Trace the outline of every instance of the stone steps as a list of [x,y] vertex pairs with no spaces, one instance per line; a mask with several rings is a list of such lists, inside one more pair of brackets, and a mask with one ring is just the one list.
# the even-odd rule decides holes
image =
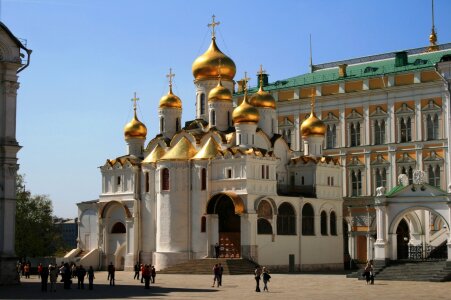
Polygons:
[[256,264],[248,260],[244,259],[230,259],[220,258],[218,259],[200,259],[192,260],[169,267],[165,269],[159,271],[159,273],[164,274],[212,274],[212,270],[215,264],[220,263],[224,270],[223,274],[231,275],[246,274],[253,274]]

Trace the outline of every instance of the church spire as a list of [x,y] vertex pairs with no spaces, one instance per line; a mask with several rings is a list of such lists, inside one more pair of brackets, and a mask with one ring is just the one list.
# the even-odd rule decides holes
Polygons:
[[431,33],[429,37],[430,44],[427,51],[430,52],[436,51],[438,50],[437,39],[437,35],[435,30],[434,19],[434,0],[432,0],[432,26]]

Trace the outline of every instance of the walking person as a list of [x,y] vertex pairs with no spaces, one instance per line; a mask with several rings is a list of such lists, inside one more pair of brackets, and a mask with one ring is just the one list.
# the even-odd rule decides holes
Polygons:
[[134,266],[134,270],[135,274],[134,275],[134,279],[140,280],[139,279],[140,266],[138,262],[136,262],[136,264]]
[[109,263],[111,264],[109,264],[107,269],[108,273],[107,280],[110,280],[111,271],[113,267],[114,267],[112,262]]
[[256,282],[256,290],[254,291],[259,292],[260,292],[260,287],[259,285],[261,277],[262,272],[262,268],[261,270],[260,266],[256,266],[254,273]]
[[155,283],[156,271],[154,266],[151,266],[151,279],[152,283]]
[[143,270],[142,277],[144,278],[145,284],[145,289],[149,289],[150,287],[150,281],[151,273],[150,266],[146,264],[144,267],[144,272]]
[[84,267],[81,265],[80,265],[77,271],[78,285],[78,289],[84,289],[84,280],[86,275],[86,271]]
[[30,278],[30,266],[27,262],[24,266],[24,272],[25,278]]
[[144,283],[144,279],[143,275],[144,269],[144,264],[142,264],[140,265],[141,277],[141,283]]
[[87,274],[89,285],[89,290],[93,290],[93,282],[95,278],[94,273],[93,267],[91,266],[90,266],[87,272]]
[[374,284],[374,275],[373,271],[374,271],[373,265],[373,261],[371,260],[369,260],[366,265],[364,271],[364,276],[366,280],[366,283],[367,285],[371,283],[372,284]]
[[219,268],[218,264],[215,264],[212,271],[213,271],[213,275],[214,275],[212,287],[216,286],[215,285],[216,282],[218,288],[219,286]]
[[70,267],[68,263],[65,263],[64,266],[63,283],[64,281],[64,289],[70,289],[71,287],[72,282],[71,278],[72,276]]
[[49,271],[46,267],[42,267],[42,264],[41,267],[41,272],[40,276],[41,282],[41,291],[43,292],[47,292],[47,288],[48,282]]
[[218,265],[218,285],[221,286],[222,286],[222,277],[224,269],[221,264],[220,262]]
[[264,285],[264,289],[262,290],[269,292],[267,285],[267,284],[270,280],[271,276],[269,275],[269,271],[265,268],[267,267],[263,267],[262,276],[263,281]]
[[115,266],[111,264],[111,268],[109,265],[110,271],[110,277],[109,275],[110,281],[110,286],[115,286]]
[[41,274],[43,270],[42,262],[41,264],[40,262],[37,268],[38,276],[39,279],[41,276]]
[[214,247],[215,251],[215,257],[218,258],[219,258],[220,254],[220,247],[219,243],[216,243]]
[[56,292],[56,284],[59,270],[54,265],[50,264],[49,266],[49,270],[50,286],[50,291]]

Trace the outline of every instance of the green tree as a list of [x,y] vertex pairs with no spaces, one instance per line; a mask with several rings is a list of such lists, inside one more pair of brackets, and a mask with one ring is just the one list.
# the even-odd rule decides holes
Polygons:
[[62,245],[62,238],[60,234],[53,224],[53,210],[52,203],[47,195],[33,195],[25,189],[23,174],[17,176],[16,191],[17,198],[16,207],[16,229],[15,233],[16,247],[16,254],[20,257],[30,257],[49,256],[54,254],[57,248]]

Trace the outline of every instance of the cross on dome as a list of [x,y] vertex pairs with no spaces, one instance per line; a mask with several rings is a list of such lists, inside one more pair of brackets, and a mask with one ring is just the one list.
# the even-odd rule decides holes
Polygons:
[[140,99],[136,97],[136,92],[134,92],[134,97],[130,100],[133,101],[133,107],[136,112],[137,102],[137,101],[141,100]]
[[212,18],[212,23],[209,23],[207,26],[212,28],[212,38],[215,38],[215,27],[221,24],[219,23],[221,22],[215,22],[215,17],[216,17],[213,13]]
[[245,94],[247,94],[248,88],[248,83],[251,78],[247,77],[247,73],[245,70],[244,74],[244,78],[242,79],[244,82],[244,90]]
[[169,74],[166,75],[166,77],[167,77],[169,81],[169,84],[172,88],[172,80],[174,76],[175,78],[175,75],[176,74],[172,73],[172,68],[169,69]]
[[261,63],[260,66],[259,73],[260,87],[264,86],[263,85],[263,73],[264,75],[266,73],[265,69],[264,71]]

